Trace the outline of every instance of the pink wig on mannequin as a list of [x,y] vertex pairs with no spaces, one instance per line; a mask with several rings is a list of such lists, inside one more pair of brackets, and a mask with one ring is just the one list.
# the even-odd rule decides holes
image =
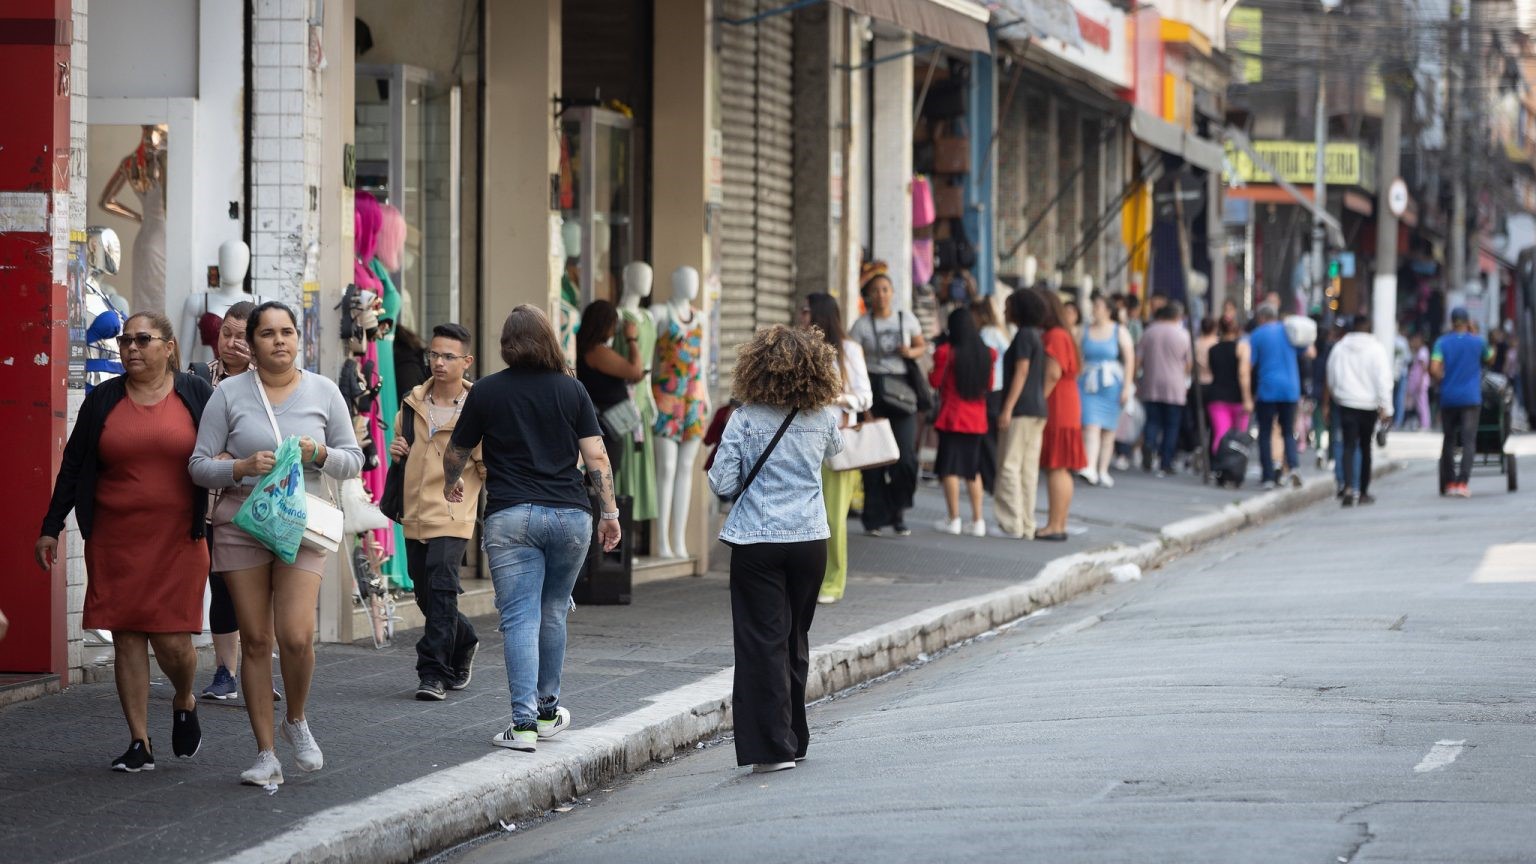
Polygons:
[[381,206],[381,224],[378,234],[377,256],[388,271],[397,272],[401,270],[403,254],[407,231],[406,221],[403,215],[397,208],[387,204]]
[[354,265],[354,281],[360,289],[382,293],[382,284],[369,268],[369,264],[376,253],[381,225],[383,219],[379,202],[372,194],[365,191],[357,191],[355,198],[355,243],[356,259]]

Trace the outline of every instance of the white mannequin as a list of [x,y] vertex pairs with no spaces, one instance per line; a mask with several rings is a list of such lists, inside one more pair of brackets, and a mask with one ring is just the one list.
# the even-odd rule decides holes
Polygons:
[[197,320],[207,312],[221,317],[235,304],[245,300],[259,305],[269,299],[243,291],[243,283],[250,263],[250,250],[243,241],[232,238],[219,247],[219,286],[216,291],[194,292],[185,300],[179,331],[187,362],[208,362],[214,359],[214,345],[207,345],[202,342]]
[[1038,259],[1034,256],[1027,256],[1023,265],[1022,276],[1023,286],[1027,288],[1033,287],[1038,276],[1039,268]]
[[626,265],[623,271],[623,291],[620,302],[620,308],[631,313],[640,314],[640,302],[651,295],[653,286],[653,271],[650,265],[644,262],[637,261]]
[[[658,514],[655,548],[658,556],[664,558],[688,558],[686,536],[694,477],[693,469],[701,444],[701,437],[681,442],[658,434],[655,439]],[[692,323],[702,313],[691,304],[699,294],[700,279],[698,270],[684,265],[672,273],[672,296],[666,304],[651,309],[660,333],[674,320]],[[703,411],[707,419],[711,409],[706,398]],[[705,365],[702,361],[699,365],[701,376]]]

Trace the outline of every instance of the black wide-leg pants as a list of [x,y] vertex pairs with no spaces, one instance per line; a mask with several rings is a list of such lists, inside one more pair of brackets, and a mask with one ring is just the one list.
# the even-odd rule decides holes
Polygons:
[[805,694],[809,655],[808,637],[825,568],[826,540],[732,545],[730,580],[735,662],[733,690],[733,710],[737,765],[784,762],[806,755],[809,737],[805,708]]

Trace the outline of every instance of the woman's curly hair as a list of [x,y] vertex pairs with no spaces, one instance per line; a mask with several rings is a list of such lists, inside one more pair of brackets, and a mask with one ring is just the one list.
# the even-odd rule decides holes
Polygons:
[[841,393],[835,349],[826,342],[819,328],[795,329],[782,325],[775,325],[757,332],[751,340],[740,348],[734,372],[733,393],[738,401],[808,411],[830,405]]

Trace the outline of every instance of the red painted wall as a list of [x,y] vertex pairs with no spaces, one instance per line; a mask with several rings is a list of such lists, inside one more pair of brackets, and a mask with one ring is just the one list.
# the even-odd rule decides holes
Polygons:
[[[32,563],[32,549],[58,466],[66,431],[67,304],[63,280],[54,281],[53,238],[47,230],[0,232],[0,431],[0,452],[4,452],[4,494],[0,494],[0,607],[11,621],[9,635],[0,645],[0,672],[66,672],[65,570],[61,563],[45,574]],[[67,201],[57,201],[62,212],[53,213],[57,193],[68,193],[71,13],[69,0],[9,0],[0,9],[0,112],[5,118],[4,146],[0,150],[0,192],[44,195],[50,215],[68,228]]]

